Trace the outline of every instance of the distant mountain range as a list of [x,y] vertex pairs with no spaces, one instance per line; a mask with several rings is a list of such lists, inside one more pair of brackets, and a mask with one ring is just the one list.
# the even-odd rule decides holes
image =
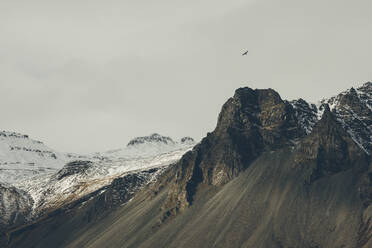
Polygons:
[[[170,138],[155,133],[148,136],[135,138],[124,148],[89,155],[67,154],[59,153],[52,150],[39,141],[32,140],[26,135],[4,131],[0,134],[2,150],[0,164],[0,230],[30,222],[44,214],[65,206],[74,201],[78,201],[91,194],[101,194],[115,179],[126,178],[130,175],[141,180],[134,185],[137,189],[154,179],[157,174],[170,164],[175,162],[196,143],[189,137],[182,138],[178,143]],[[135,191],[134,187],[126,190]]]
[[[291,101],[283,100],[277,92],[271,89],[238,88],[223,106],[219,115],[216,128],[196,144],[193,139],[186,137],[177,142],[158,134],[135,138],[124,148],[86,156],[54,153],[45,159],[60,160],[66,163],[63,167],[54,166],[55,171],[46,171],[0,187],[0,223],[2,232],[1,247],[240,247],[268,247],[272,248],[295,247],[313,248],[318,247],[372,247],[372,168],[371,163],[372,141],[372,83],[368,82],[359,87],[350,89],[316,104],[311,104],[302,99]],[[8,154],[4,161],[20,161],[18,157],[12,160]],[[30,160],[22,160],[22,166],[27,167]],[[26,149],[37,149],[26,145]],[[19,149],[23,153],[28,150]]]
[[135,138],[129,142],[125,148],[99,153],[95,153],[86,155],[70,153],[64,153],[58,152],[50,148],[40,141],[31,139],[28,135],[12,132],[0,131],[0,183],[13,185],[39,175],[52,174],[58,172],[67,163],[76,160],[82,160],[97,161],[134,158],[152,156],[187,147],[194,144],[194,140],[189,137],[184,137],[178,142],[174,141],[169,137],[162,136],[156,133],[147,136]]

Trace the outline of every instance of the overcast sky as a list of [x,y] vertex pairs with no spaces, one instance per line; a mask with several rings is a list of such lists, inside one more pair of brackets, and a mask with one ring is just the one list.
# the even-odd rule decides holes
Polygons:
[[[132,137],[145,135],[156,132],[176,138],[190,136],[199,139],[214,128],[222,104],[241,86],[276,89],[284,99],[302,98],[315,102],[350,87],[372,80],[372,0],[314,0],[310,1],[292,0],[157,0],[104,0],[66,0],[62,1],[44,0],[0,0],[0,129],[25,133],[59,151],[85,153],[123,147]],[[240,56],[246,49],[250,50],[248,56]]]

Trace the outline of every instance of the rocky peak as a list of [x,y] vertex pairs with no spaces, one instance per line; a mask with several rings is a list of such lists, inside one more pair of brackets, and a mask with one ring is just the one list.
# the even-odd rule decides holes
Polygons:
[[360,91],[361,91],[365,93],[372,93],[372,82],[367,82],[365,83],[361,86],[357,88],[359,92]]
[[298,124],[292,105],[285,101],[283,101],[278,93],[271,89],[258,89],[254,90],[247,87],[236,90],[234,97],[230,98],[224,105],[219,116],[217,126],[215,131],[219,134],[235,132],[252,132],[257,131],[262,138],[262,145],[266,147],[280,146],[284,144],[288,144],[289,140],[297,138],[303,135],[303,132]]
[[363,119],[357,118],[340,111],[342,109],[351,113],[351,109],[361,113],[359,89],[352,89],[336,97],[322,102],[318,109],[314,104],[308,104],[305,100],[301,99],[289,102],[283,101],[278,93],[271,89],[252,89],[247,87],[238,89],[232,97],[222,107],[215,130],[207,135],[192,151],[184,155],[171,172],[171,188],[163,208],[166,214],[163,216],[171,216],[192,204],[195,196],[202,185],[208,185],[221,186],[249,167],[250,163],[265,151],[271,151],[293,145],[295,140],[301,141],[296,148],[296,165],[311,165],[304,168],[308,170],[306,181],[311,183],[321,177],[329,175],[351,168],[356,168],[367,165],[367,156],[358,145],[355,133],[362,134],[365,123],[372,115],[366,112]]
[[305,130],[306,134],[310,134],[313,128],[317,122],[322,116],[326,105],[329,105],[329,108],[343,128],[364,151],[369,154],[372,152],[372,82],[368,82],[357,88],[351,88],[337,95],[327,99],[323,99],[318,107],[313,104],[309,104],[302,99],[296,100],[290,102],[295,112],[299,125]]
[[[28,139],[29,137],[28,135],[22,134],[15,132],[4,131],[0,131],[0,136],[5,137],[17,138],[22,139]],[[41,143],[40,141],[37,142]]]
[[321,132],[325,133],[326,134],[330,133],[330,130],[339,130],[340,128],[339,124],[337,122],[335,117],[332,113],[328,104],[327,104],[322,105],[323,110],[324,108],[322,117],[319,122],[318,121],[314,127],[314,133]]
[[148,136],[138,137],[137,137],[131,140],[127,145],[128,147],[131,146],[142,144],[147,144],[145,143],[152,144],[160,143],[167,144],[174,144],[175,142],[169,137],[163,136],[159,134],[155,133],[152,134]]
[[182,144],[191,144],[195,143],[195,140],[193,138],[189,137],[183,137],[183,139],[182,137],[180,141],[181,143]]
[[334,113],[330,109],[329,105],[325,104],[324,107],[324,112],[321,120],[317,122],[311,134],[306,137],[300,144],[297,151],[295,160],[297,165],[306,166],[309,171],[306,175],[307,176],[306,181],[310,183],[324,176],[331,175],[344,170],[366,166],[368,165],[368,157],[362,149],[356,144],[348,133],[344,129]]
[[317,115],[318,110],[315,104],[310,104],[301,98],[300,99],[291,101],[290,102],[295,112],[295,115],[301,128],[307,133],[305,134],[310,134],[312,130],[313,127],[317,121],[318,120]]
[[357,88],[358,95],[361,101],[370,109],[372,109],[372,83],[370,82],[364,83],[361,87]]
[[357,92],[354,88],[352,88],[342,94],[341,93],[338,99],[339,103],[338,102],[338,107],[346,107],[350,108],[355,111],[359,113],[359,112],[363,112],[368,110],[367,106],[361,103],[359,96]]
[[255,90],[247,87],[236,90],[234,96],[227,101],[223,106],[218,118],[217,126],[213,132],[208,134],[192,151],[184,155],[180,161],[170,173],[174,173],[171,189],[166,202],[163,207],[166,212],[166,217],[174,214],[178,211],[182,211],[185,207],[192,204],[194,196],[200,185],[211,185],[220,186],[226,183],[248,167],[251,162],[256,158],[265,150],[277,149],[284,146],[292,145],[293,140],[305,135],[298,123],[293,108],[291,104],[281,99],[278,93],[271,89]]
[[343,92],[338,95],[327,100],[323,100],[323,103],[327,103],[331,105],[331,109],[342,126],[350,135],[353,139],[366,153],[370,154],[372,151],[372,109],[370,104],[372,104],[372,85],[369,81],[357,89],[353,88]]

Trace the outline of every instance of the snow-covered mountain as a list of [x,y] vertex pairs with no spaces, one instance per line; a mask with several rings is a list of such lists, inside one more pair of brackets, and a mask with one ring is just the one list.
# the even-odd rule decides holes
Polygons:
[[54,209],[68,203],[78,199],[111,183],[114,179],[122,177],[129,174],[140,174],[144,171],[154,169],[153,174],[147,180],[155,180],[157,174],[171,164],[179,160],[186,151],[193,146],[183,147],[185,148],[158,154],[153,156],[133,158],[109,158],[99,161],[88,161],[80,160],[67,163],[61,170],[54,174],[47,174],[29,179],[16,184],[16,187],[30,194],[34,202],[33,207],[34,214],[38,214],[49,209]]
[[[60,154],[47,149],[41,142],[31,140],[26,136],[17,135],[17,139],[24,137],[22,143],[17,140],[12,143],[13,146],[22,144],[25,149],[15,150],[24,153],[11,155],[16,158],[23,157],[22,163],[18,163],[18,169],[7,173],[16,176],[22,175],[19,180],[12,179],[10,186],[5,179],[0,188],[0,198],[3,203],[0,207],[0,212],[7,213],[0,220],[4,224],[14,225],[21,222],[15,220],[13,214],[15,205],[19,206],[18,212],[24,212],[21,220],[29,221],[45,213],[66,205],[83,197],[92,194],[98,190],[102,193],[117,179],[134,175],[137,180],[135,184],[136,189],[126,189],[131,192],[155,180],[157,175],[171,164],[178,161],[184,153],[191,149],[196,144],[191,137],[184,137],[178,142],[164,136],[155,133],[148,136],[133,138],[125,148],[87,155],[70,154]],[[49,168],[33,173],[27,174],[30,161],[40,161],[37,168]],[[39,150],[44,152],[38,152],[36,157],[28,154],[29,150]],[[4,160],[9,161],[12,156],[4,156]],[[55,154],[48,157],[44,154]],[[3,145],[6,152],[7,145]],[[35,143],[32,149],[28,148]],[[54,159],[49,164],[50,158]]]
[[148,136],[137,137],[129,141],[126,147],[121,149],[112,150],[101,153],[95,153],[94,156],[98,158],[106,157],[107,158],[139,158],[150,157],[155,155],[186,148],[190,146],[195,144],[194,140],[189,137],[185,137],[181,138],[178,142],[169,137],[164,136],[154,133]]
[[0,131],[0,183],[13,185],[40,175],[49,175],[58,172],[67,163],[76,160],[82,160],[93,161],[98,163],[113,164],[121,163],[120,160],[151,157],[160,154],[183,149],[188,147],[194,144],[194,140],[189,137],[182,138],[179,142],[173,141],[170,137],[166,137],[155,133],[148,136],[134,138],[129,142],[125,148],[85,155],[81,154],[67,153],[60,153],[46,146],[43,142],[29,138],[28,135],[12,132]]
[[355,89],[352,88],[343,92],[338,95],[322,101],[323,104],[327,103],[332,111],[336,116],[338,120],[353,139],[361,148],[369,154],[372,152],[372,84],[370,81]]
[[366,153],[371,154],[372,152],[372,82],[368,82],[357,88],[351,88],[333,97],[322,99],[317,105],[308,103],[302,99],[295,100],[290,102],[295,111],[300,126],[309,134],[317,121],[320,119],[323,113],[325,105],[328,104],[331,110],[335,115],[338,120],[353,139]]
[[69,159],[63,154],[57,152],[43,144],[41,141],[34,140],[23,134],[12,132],[0,131],[0,183],[9,183],[11,184],[40,174],[51,173],[58,172]]

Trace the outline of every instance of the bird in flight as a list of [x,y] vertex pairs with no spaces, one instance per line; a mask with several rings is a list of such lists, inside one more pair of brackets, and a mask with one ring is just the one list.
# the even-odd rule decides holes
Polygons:
[[248,54],[248,50],[246,51],[241,55],[244,56]]

